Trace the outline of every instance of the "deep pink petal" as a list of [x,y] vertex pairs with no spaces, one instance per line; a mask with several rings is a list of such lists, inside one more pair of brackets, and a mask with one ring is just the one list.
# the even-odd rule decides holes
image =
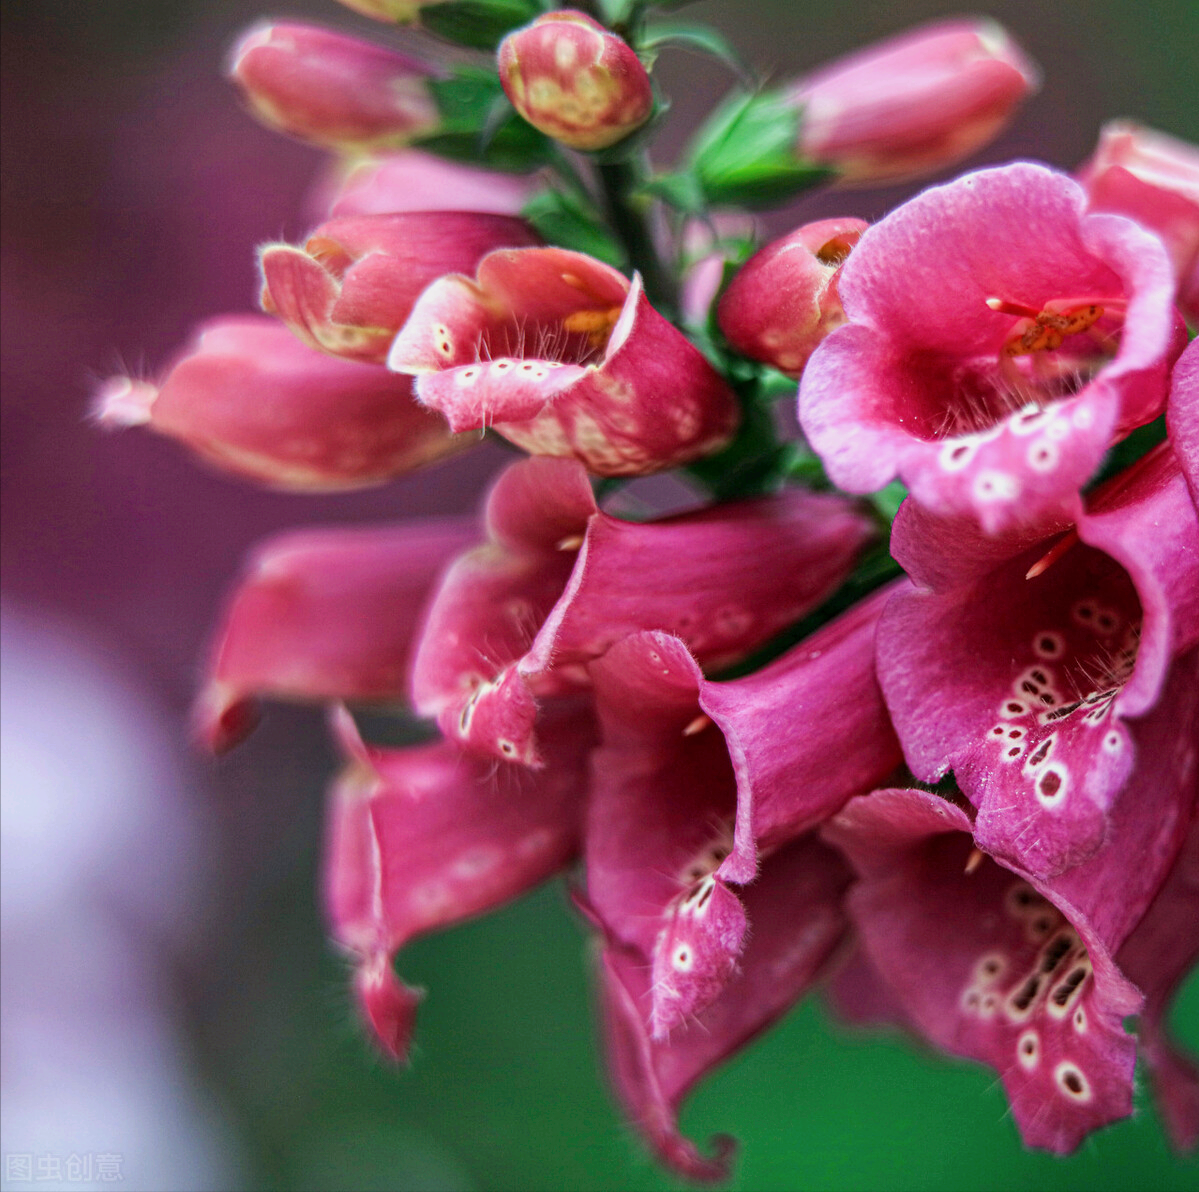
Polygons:
[[1199,511],[1199,341],[1193,341],[1183,353],[1175,367],[1167,412],[1167,423],[1172,446],[1187,479],[1195,506]]
[[251,556],[244,579],[234,592],[214,644],[209,677],[195,707],[196,735],[213,750],[229,749],[257,723],[254,696],[312,701],[363,700],[401,700],[406,696],[413,641],[425,601],[444,566],[473,536],[473,526],[465,519],[376,528],[339,528],[291,532],[268,540]]

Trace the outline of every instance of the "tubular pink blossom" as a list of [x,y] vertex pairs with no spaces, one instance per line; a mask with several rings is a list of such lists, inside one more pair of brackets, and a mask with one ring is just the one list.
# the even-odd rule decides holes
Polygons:
[[329,210],[330,217],[342,217],[436,210],[451,207],[458,211],[472,211],[517,216],[536,188],[536,179],[528,175],[508,174],[449,161],[415,149],[405,150],[339,167],[340,177],[330,184],[336,188]]
[[158,385],[115,376],[102,385],[96,397],[96,414],[103,424],[115,427],[142,425],[179,441],[221,469],[271,487],[291,491],[335,491],[376,485],[472,446],[472,438],[453,434],[441,418],[415,403],[410,383],[379,367],[335,359],[306,347],[276,321],[260,315],[222,316],[202,324]]
[[886,610],[879,628],[879,677],[909,765],[921,781],[936,781],[949,770],[979,810],[974,830],[981,847],[1001,861],[1048,879],[1094,855],[1108,836],[1112,803],[1145,760],[1141,739],[1155,716],[1172,721],[1184,715],[1163,694],[1179,659],[1199,642],[1199,523],[1176,461],[1165,444],[1097,492],[1074,530],[1010,549],[957,522],[937,520],[907,502],[896,519],[892,549],[916,581],[934,589],[901,593]]
[[1091,210],[1126,215],[1160,236],[1170,255],[1179,284],[1179,306],[1190,319],[1199,319],[1199,147],[1129,121],[1115,121],[1103,126],[1094,155],[1079,169],[1079,178],[1087,193]]
[[394,370],[415,375],[418,400],[443,413],[454,430],[492,428],[530,453],[578,458],[597,476],[643,475],[689,462],[720,449],[735,431],[739,415],[734,393],[687,338],[651,307],[636,276],[631,285],[618,271],[589,256],[555,247],[492,252],[480,262],[476,281],[459,274],[440,278],[421,295],[391,350],[387,365]]
[[679,634],[707,666],[725,666],[745,655],[819,603],[843,581],[870,532],[869,523],[841,498],[792,490],[776,497],[727,504],[646,523],[625,522],[599,511],[581,464],[536,456],[506,469],[489,496],[486,513],[487,542],[465,553],[451,566],[432,602],[414,667],[414,704],[423,715],[436,716],[446,737],[501,758],[537,764],[534,724],[537,697],[587,685],[582,667],[629,633],[655,627]]
[[843,217],[807,224],[760,249],[739,271],[719,301],[718,323],[734,349],[797,378],[816,346],[845,320],[838,293],[837,279],[841,266],[868,226],[864,220]]
[[243,579],[234,592],[214,643],[208,680],[197,701],[194,716],[197,735],[211,750],[222,751],[239,742],[258,721],[253,696],[309,701],[399,701],[406,697],[413,639],[424,604],[442,568],[473,536],[473,526],[465,521],[451,520],[393,527],[320,529],[287,533],[266,541],[252,554]]
[[232,51],[229,73],[252,113],[266,126],[325,148],[347,151],[397,147],[435,130],[441,118],[426,81],[432,72],[426,64],[376,45],[308,24],[261,22],[244,33]]
[[335,218],[317,227],[302,247],[271,243],[259,250],[263,279],[262,306],[268,313],[277,314],[303,342],[336,356],[375,363],[384,361],[395,333],[404,323],[425,286],[444,274],[474,267],[486,253],[500,247],[534,245],[540,240],[524,221],[511,217],[482,213],[435,211]]
[[967,515],[991,534],[1074,516],[1078,494],[1112,442],[1162,412],[1169,368],[1185,341],[1174,307],[1171,269],[1159,240],[1120,216],[1086,213],[1084,192],[1071,179],[1038,166],[1020,163],[972,174],[919,195],[867,230],[840,272],[839,289],[848,324],[831,334],[815,351],[800,382],[800,414],[806,434],[838,487],[857,492],[879,489],[898,474],[916,501],[940,515]]
[[537,17],[532,23],[508,35],[498,49],[498,70],[503,89],[519,114],[541,132],[577,150],[600,150],[622,140],[649,118],[654,104],[650,78],[634,50],[619,36],[611,32],[593,18],[575,10],[560,10]]
[[1018,105],[1039,85],[1039,72],[1003,28],[992,20],[972,19],[925,25],[832,63],[794,85],[793,98],[801,108],[799,151],[802,157],[834,169],[844,183],[873,185],[918,177],[951,166],[987,143],[1008,123]]
[[518,896],[562,868],[576,851],[585,785],[585,766],[593,731],[589,715],[581,708],[562,705],[548,719],[544,740],[553,764],[539,773],[469,757],[445,742],[408,749],[382,749],[364,744],[347,712],[339,709],[334,722],[348,766],[331,790],[324,859],[324,907],[334,937],[356,960],[355,988],[364,1019],[382,1050],[396,1060],[405,1060],[420,994],[404,985],[392,970],[392,957],[410,939],[488,911]]

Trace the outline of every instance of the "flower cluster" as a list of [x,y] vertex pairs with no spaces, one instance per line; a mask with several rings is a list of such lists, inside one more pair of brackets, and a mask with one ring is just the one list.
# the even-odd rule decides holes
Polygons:
[[[653,169],[645,149],[664,112],[649,69],[672,41],[725,54],[713,30],[655,19],[652,3],[546,13],[535,3],[344,2],[383,21],[420,21],[447,41],[497,51],[495,61],[431,64],[312,26],[259,25],[237,44],[230,71],[252,114],[285,133],[354,157],[305,242],[261,248],[262,311],[208,321],[157,383],[120,376],[102,386],[99,418],[169,434],[214,465],[273,487],[317,492],[379,483],[498,435],[524,453],[494,481],[479,519],[287,534],[260,546],[228,603],[196,710],[197,735],[219,751],[252,731],[261,698],[324,702],[345,765],[330,794],[322,895],[332,935],[351,959],[360,1012],[384,1052],[405,1059],[420,997],[393,968],[407,940],[478,914],[563,871],[592,930],[612,1081],[630,1118],[663,1164],[698,1181],[727,1175],[731,1140],[705,1154],[678,1131],[678,1109],[689,1088],[820,982],[846,1019],[887,1022],[996,1069],[1025,1142],[1062,1153],[1130,1110],[1138,1048],[1180,1147],[1199,1139],[1199,1078],[1163,1027],[1172,992],[1199,951],[1199,352],[1186,327],[1199,316],[1199,150],[1127,123],[1105,129],[1093,159],[1073,176],[1027,161],[977,171],[924,191],[871,226],[849,217],[812,222],[760,248],[750,213],[818,185],[867,185],[943,171],[992,138],[1036,84],[1036,70],[1001,28],[965,19],[916,30],[774,90],[736,91],[698,130],[673,170]],[[688,507],[660,514],[629,483],[671,469],[691,487]],[[404,722],[409,747],[371,740],[366,704]],[[798,378],[800,435],[774,415]]]

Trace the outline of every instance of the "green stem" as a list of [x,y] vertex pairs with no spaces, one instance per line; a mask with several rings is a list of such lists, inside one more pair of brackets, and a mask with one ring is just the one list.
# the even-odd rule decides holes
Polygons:
[[678,294],[676,280],[660,257],[648,219],[648,209],[644,202],[633,199],[632,192],[642,179],[641,171],[632,160],[597,164],[597,170],[611,227],[627,251],[630,265],[641,274],[647,296],[653,305],[668,317],[673,317],[678,307]]

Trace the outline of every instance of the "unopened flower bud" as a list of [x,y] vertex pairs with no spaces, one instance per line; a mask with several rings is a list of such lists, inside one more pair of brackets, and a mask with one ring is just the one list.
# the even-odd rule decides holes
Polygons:
[[735,277],[718,304],[718,320],[723,333],[739,352],[797,377],[818,344],[846,320],[838,293],[837,279],[842,264],[865,230],[867,222],[850,217],[810,223],[771,243],[754,255]]
[[249,30],[233,48],[229,73],[253,113],[265,126],[321,146],[341,150],[396,147],[436,129],[440,115],[428,87],[429,68],[419,61],[372,44],[311,25],[291,23],[262,23]]
[[1199,147],[1129,121],[1115,121],[1104,126],[1094,155],[1078,172],[1087,193],[1091,210],[1117,213],[1130,217],[1159,236],[1171,258],[1179,284],[1178,305],[1189,318],[1199,321]]
[[441,211],[335,218],[324,223],[309,236],[303,247],[272,243],[261,249],[260,260],[264,281],[262,309],[279,316],[300,339],[314,347],[345,358],[378,363],[386,359],[389,346],[425,287],[447,273],[471,272],[488,252],[503,247],[529,247],[541,242],[526,222],[513,217],[479,213]]
[[987,19],[965,19],[923,26],[839,60],[798,82],[790,95],[801,107],[800,156],[835,170],[843,183],[872,185],[923,176],[956,163],[990,141],[1008,121],[1018,104],[1038,85],[1039,72],[1002,27]]
[[601,150],[623,139],[649,119],[654,102],[648,74],[632,47],[589,16],[571,9],[546,14],[506,37],[498,50],[499,75],[505,91],[518,113],[541,132],[575,149]]

